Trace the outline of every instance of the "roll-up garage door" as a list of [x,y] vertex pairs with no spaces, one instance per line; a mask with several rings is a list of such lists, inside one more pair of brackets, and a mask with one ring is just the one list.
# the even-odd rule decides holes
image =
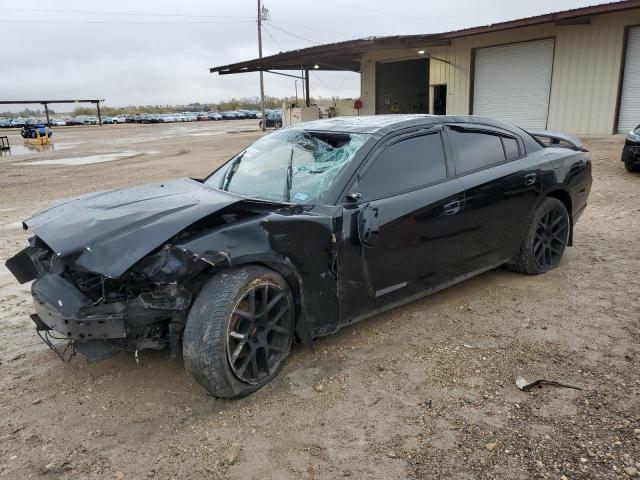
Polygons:
[[537,129],[545,129],[547,125],[554,50],[554,39],[541,40],[479,49],[475,51],[474,89],[473,96],[473,114],[493,117],[524,128]]
[[618,133],[626,133],[640,124],[640,27],[631,27],[628,31],[624,70],[623,77],[622,90],[620,101],[620,110],[618,124]]

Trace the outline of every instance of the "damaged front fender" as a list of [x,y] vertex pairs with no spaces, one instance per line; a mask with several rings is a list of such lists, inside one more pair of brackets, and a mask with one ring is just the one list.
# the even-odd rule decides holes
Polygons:
[[305,208],[296,206],[266,213],[209,231],[203,232],[175,245],[176,248],[202,259],[207,258],[217,267],[235,267],[247,264],[262,264],[280,273],[288,282],[299,303],[299,317],[296,329],[301,339],[310,341],[313,337],[329,334],[339,328],[337,282],[337,244],[340,239],[342,219],[342,207],[311,207]]

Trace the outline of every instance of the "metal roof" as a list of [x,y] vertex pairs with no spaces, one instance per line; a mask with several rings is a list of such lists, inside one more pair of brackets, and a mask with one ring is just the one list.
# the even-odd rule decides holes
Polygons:
[[210,68],[211,73],[217,72],[221,75],[272,70],[312,70],[317,64],[317,70],[343,70],[360,72],[360,54],[376,50],[405,49],[449,45],[452,39],[487,33],[550,23],[561,25],[585,24],[590,22],[590,16],[640,8],[640,0],[624,0],[524,18],[483,26],[473,27],[449,32],[418,35],[403,35],[365,38],[321,45],[281,53],[257,59]]

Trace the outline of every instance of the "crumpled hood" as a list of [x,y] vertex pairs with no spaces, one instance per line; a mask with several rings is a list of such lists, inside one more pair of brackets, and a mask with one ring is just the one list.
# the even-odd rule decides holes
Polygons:
[[24,223],[25,227],[31,230],[56,253],[62,256],[69,265],[111,277],[118,277],[144,256],[193,223],[230,205],[245,199],[207,186],[188,178],[183,178],[161,183],[149,184],[131,188],[90,194],[62,201],[38,212]]

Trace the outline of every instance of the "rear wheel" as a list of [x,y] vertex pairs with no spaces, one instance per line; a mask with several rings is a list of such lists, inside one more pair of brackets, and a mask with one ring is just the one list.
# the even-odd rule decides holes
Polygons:
[[625,161],[624,164],[625,164],[625,168],[628,172],[632,173],[636,173],[640,172],[640,164],[630,163],[632,162]]
[[287,283],[280,275],[266,268],[251,266],[218,273],[207,283],[192,306],[184,332],[183,355],[186,370],[213,396],[224,398],[241,397],[260,389],[276,376],[289,352],[293,338],[295,314],[293,298]]
[[541,274],[556,268],[559,264],[568,242],[570,230],[570,218],[566,208],[560,200],[547,197],[541,201],[535,209],[531,218],[518,256],[507,266],[512,270],[531,275]]

